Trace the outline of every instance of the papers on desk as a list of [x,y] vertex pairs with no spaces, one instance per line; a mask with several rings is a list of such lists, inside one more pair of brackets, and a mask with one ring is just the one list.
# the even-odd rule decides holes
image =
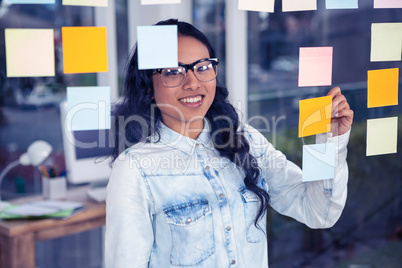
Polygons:
[[15,219],[38,218],[67,218],[71,216],[84,209],[83,203],[68,201],[44,200],[40,200],[42,201],[37,201],[20,205],[11,205],[4,210],[0,214],[0,219]]

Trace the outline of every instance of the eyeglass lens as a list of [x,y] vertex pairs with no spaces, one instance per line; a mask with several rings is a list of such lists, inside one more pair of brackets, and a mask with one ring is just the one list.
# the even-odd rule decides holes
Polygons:
[[[186,67],[181,66],[174,68],[166,68],[162,70],[161,74],[162,80],[165,86],[170,87],[175,87],[181,85],[185,79],[186,75]],[[193,68],[194,73],[198,80],[202,82],[206,82],[211,81],[216,78],[217,74],[217,66],[215,62],[208,60],[197,63]]]

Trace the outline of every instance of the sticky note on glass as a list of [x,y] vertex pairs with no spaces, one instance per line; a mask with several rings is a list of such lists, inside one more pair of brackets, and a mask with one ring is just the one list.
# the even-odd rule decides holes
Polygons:
[[371,34],[371,62],[382,61],[401,61],[402,47],[402,23],[372,23]]
[[108,5],[108,0],[63,0],[62,3],[64,5],[84,6],[94,6],[107,7]]
[[385,106],[398,105],[398,95],[399,73],[399,68],[391,68],[393,69],[388,69],[372,70],[368,71],[368,100],[367,104],[368,108]]
[[374,8],[402,8],[402,1],[400,0],[374,0]]
[[322,180],[327,179],[333,179],[335,175],[335,143],[322,143],[324,144],[303,145],[303,151],[302,168],[303,172],[302,179],[303,182],[310,181]]
[[66,126],[69,131],[91,130],[106,129],[110,129],[110,114],[111,116],[110,108],[111,98],[110,87],[103,87],[98,86],[94,87],[67,87],[67,102],[68,112],[65,119]]
[[384,118],[367,120],[367,140],[366,155],[368,156],[388,154],[395,153],[397,152],[397,145],[398,123],[398,117],[391,117],[387,118]]
[[282,0],[282,10],[283,12],[292,11],[296,11],[313,10],[317,10],[317,0]]
[[177,4],[181,3],[181,0],[141,0],[141,5],[145,5],[162,4]]
[[299,102],[299,127],[298,136],[303,137],[317,134],[321,133],[325,133],[330,131],[331,118],[332,104],[332,96],[325,96],[316,98],[301,100]]
[[358,7],[358,0],[326,0],[326,8],[329,9],[357,9]]
[[241,10],[255,11],[264,12],[269,12],[273,13],[274,11],[274,0],[239,0],[238,5],[238,9]]
[[138,61],[139,69],[151,69],[173,67],[178,67],[178,40],[177,25],[162,25],[158,26],[137,26],[137,35]]
[[106,27],[62,27],[63,58],[64,64],[64,73],[87,73],[104,72],[108,71],[107,44],[107,38]]
[[55,4],[55,0],[4,0],[5,4]]
[[53,29],[5,29],[5,41],[6,59],[7,77],[22,77],[55,76],[55,62],[54,39],[54,33]]
[[332,74],[333,52],[333,47],[301,47],[299,53],[299,78],[298,83],[299,87],[310,86],[326,86],[332,84]]

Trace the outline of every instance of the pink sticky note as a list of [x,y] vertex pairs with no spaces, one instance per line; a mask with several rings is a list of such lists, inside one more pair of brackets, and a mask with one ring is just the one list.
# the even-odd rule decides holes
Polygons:
[[402,1],[400,0],[374,0],[374,8],[402,8]]
[[332,73],[333,51],[333,47],[300,47],[299,58],[299,87],[310,86],[327,86],[332,84]]

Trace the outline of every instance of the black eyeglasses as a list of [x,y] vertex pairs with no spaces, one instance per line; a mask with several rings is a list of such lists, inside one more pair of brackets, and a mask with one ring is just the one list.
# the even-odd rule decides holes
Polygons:
[[194,73],[197,79],[202,82],[207,82],[211,81],[215,79],[217,75],[217,66],[219,62],[218,58],[204,58],[206,59],[201,59],[190,64],[178,64],[178,67],[170,68],[157,69],[153,71],[153,74],[157,73],[161,73],[161,79],[163,83],[166,87],[176,87],[182,85],[185,80],[187,72],[191,69]]

